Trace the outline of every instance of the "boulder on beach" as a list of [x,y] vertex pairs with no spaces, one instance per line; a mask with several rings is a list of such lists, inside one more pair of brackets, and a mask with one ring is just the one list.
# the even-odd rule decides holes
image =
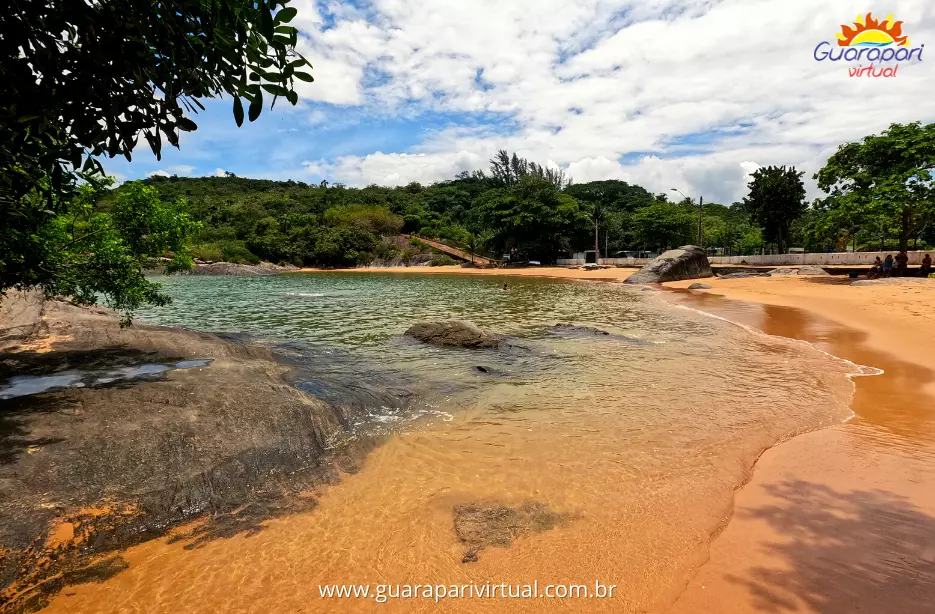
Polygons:
[[629,284],[644,284],[712,277],[713,275],[709,262],[703,249],[696,246],[684,246],[677,249],[667,251],[629,277],[625,282]]
[[768,272],[768,276],[830,276],[822,267],[811,265],[804,265],[806,266],[792,267],[783,267],[772,270]]
[[712,287],[711,285],[703,283],[699,283],[695,282],[688,286],[688,290],[702,290],[711,289]]
[[476,348],[495,348],[501,344],[503,338],[491,334],[468,322],[455,320],[436,322],[428,322],[416,324],[406,331],[406,335],[428,344],[449,347]]

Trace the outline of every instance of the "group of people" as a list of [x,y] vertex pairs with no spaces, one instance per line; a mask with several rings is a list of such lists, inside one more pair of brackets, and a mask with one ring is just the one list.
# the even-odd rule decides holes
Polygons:
[[[908,276],[908,266],[909,258],[906,251],[901,251],[895,257],[891,254],[887,255],[883,261],[880,257],[876,257],[875,262],[868,275],[870,279]],[[928,277],[932,270],[932,259],[931,255],[927,253],[924,257],[921,264],[918,275],[920,277]]]

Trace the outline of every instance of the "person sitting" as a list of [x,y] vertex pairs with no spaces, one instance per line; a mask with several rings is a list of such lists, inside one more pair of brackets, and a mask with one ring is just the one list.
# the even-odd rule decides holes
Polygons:
[[927,253],[924,257],[921,264],[919,276],[928,278],[930,274],[932,266],[932,260],[931,255]]
[[877,279],[882,275],[883,271],[883,263],[880,257],[877,256],[873,265],[868,273],[868,279]]
[[896,264],[895,275],[897,277],[902,277],[907,275],[909,257],[906,251],[900,251],[895,260]]
[[882,267],[882,277],[887,278],[891,277],[892,270],[894,263],[892,254],[887,254],[883,262]]

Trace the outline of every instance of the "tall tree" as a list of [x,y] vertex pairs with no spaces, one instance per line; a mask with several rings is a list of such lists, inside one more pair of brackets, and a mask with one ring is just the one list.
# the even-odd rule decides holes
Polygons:
[[[297,10],[287,6],[289,0],[16,0],[0,11],[0,83],[4,84],[0,107],[0,216],[4,227],[0,237],[0,292],[7,287],[43,287],[60,291],[73,285],[60,283],[74,262],[36,260],[35,241],[53,231],[61,218],[72,219],[82,199],[81,179],[93,181],[104,171],[97,157],[122,155],[129,159],[141,135],[159,158],[164,140],[177,148],[180,132],[198,128],[189,116],[204,108],[199,100],[230,94],[236,124],[259,117],[267,94],[296,104],[295,80],[312,81],[307,61],[294,51],[299,32],[289,25]],[[152,291],[137,294],[158,302]],[[128,271],[114,268],[110,273],[126,276]]]
[[828,208],[839,211],[843,222],[857,224],[864,218],[888,217],[899,229],[899,249],[907,250],[919,219],[930,218],[935,187],[932,182],[935,169],[935,124],[923,125],[917,122],[909,124],[893,124],[881,134],[867,136],[860,141],[842,145],[815,176],[821,189],[828,193]]
[[518,156],[515,152],[511,155],[505,150],[498,150],[497,154],[490,161],[490,167],[491,173],[497,182],[506,187],[511,187],[517,184],[523,177],[530,176],[541,178],[547,180],[560,190],[572,181],[566,177],[564,171],[559,168],[546,167]]
[[757,169],[748,185],[749,193],[743,200],[743,208],[763,230],[765,240],[776,245],[780,253],[785,253],[792,223],[806,211],[807,205],[805,198],[806,193],[802,178],[804,174],[793,168],[770,166]]
[[585,183],[568,185],[564,191],[581,202],[590,215],[593,225],[596,258],[600,256],[599,235],[599,229],[602,224],[606,227],[606,222],[613,213],[631,212],[641,205],[645,205],[653,202],[653,197],[649,192],[638,186],[632,186],[623,181],[615,180],[606,180]]
[[657,201],[652,204],[637,210],[632,217],[633,224],[636,229],[637,236],[643,248],[660,249],[672,248],[687,244],[691,241],[694,222],[694,215],[690,209],[673,203]]
[[506,250],[514,248],[528,257],[550,262],[554,261],[559,251],[569,247],[569,242],[580,238],[583,230],[588,228],[588,218],[574,198],[561,192],[547,179],[536,176],[524,176],[509,190],[494,190],[486,194],[481,202],[483,223],[494,233],[489,242],[492,247]]

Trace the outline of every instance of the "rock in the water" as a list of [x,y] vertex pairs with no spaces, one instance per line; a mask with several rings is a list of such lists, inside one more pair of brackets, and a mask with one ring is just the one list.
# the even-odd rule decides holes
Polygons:
[[711,289],[712,287],[711,285],[703,283],[696,283],[691,284],[688,288],[690,290],[702,290]]
[[629,284],[643,284],[711,277],[713,274],[708,260],[703,249],[695,246],[684,246],[677,249],[667,251],[629,277],[625,282]]
[[544,503],[528,500],[518,507],[513,508],[496,501],[477,501],[454,506],[453,510],[455,531],[459,539],[465,546],[465,552],[461,562],[476,562],[480,551],[489,547],[509,548],[513,540],[526,534],[548,531],[575,519],[573,515],[554,512]]
[[560,323],[553,326],[553,331],[559,333],[563,333],[584,335],[609,336],[609,332],[597,328],[585,326],[581,326],[568,323]]
[[503,338],[491,334],[468,322],[456,320],[451,321],[431,322],[416,324],[406,331],[407,335],[429,344],[441,346],[469,348],[495,348],[501,344]]
[[768,276],[790,276],[794,275],[803,276],[829,276],[830,274],[820,267],[812,265],[804,265],[806,266],[794,267],[785,267],[779,268],[769,271]]

